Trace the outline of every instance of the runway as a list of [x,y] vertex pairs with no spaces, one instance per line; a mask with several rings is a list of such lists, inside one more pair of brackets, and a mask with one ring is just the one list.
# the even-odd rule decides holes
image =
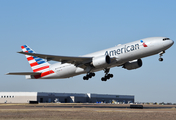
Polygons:
[[127,104],[93,104],[89,103],[85,104],[79,103],[72,103],[74,104],[70,103],[41,103],[39,104],[0,104],[0,108],[5,108],[3,109],[7,108],[8,110],[9,106],[11,108],[23,108],[25,107],[26,109],[37,108],[104,108],[121,109],[130,109],[135,108],[135,107],[129,107],[132,106],[136,106],[136,107],[137,110],[138,106],[143,106],[142,110],[143,109],[175,109],[176,107],[176,105],[141,105],[131,104],[133,105]]
[[137,109],[138,107],[139,106],[143,106],[143,109],[167,109],[176,108],[176,105],[138,105],[132,104],[133,105],[127,104],[90,104],[92,103],[88,104],[55,104],[57,105],[53,104],[46,104],[42,103],[44,104],[35,105],[25,106],[28,107],[35,107],[42,108],[40,107],[51,108],[110,108],[119,109],[117,108],[121,109],[125,109],[129,108],[127,109],[133,108],[129,106],[136,106]]
[[37,120],[46,120],[48,119],[53,120],[60,119],[58,120],[69,119],[76,119],[83,120],[81,119],[88,120],[108,120],[106,119],[113,120],[129,120],[127,119],[134,120],[142,120],[140,119],[147,120],[167,120],[165,119],[171,120],[175,120],[176,118],[176,106],[174,105],[167,105],[169,106],[161,105],[145,105],[144,104],[143,109],[131,109],[129,104],[125,105],[107,104],[70,104],[46,103],[48,104],[43,103],[41,104],[0,104],[0,112],[1,120],[11,119],[15,120],[19,119],[28,120],[32,118],[32,119]]

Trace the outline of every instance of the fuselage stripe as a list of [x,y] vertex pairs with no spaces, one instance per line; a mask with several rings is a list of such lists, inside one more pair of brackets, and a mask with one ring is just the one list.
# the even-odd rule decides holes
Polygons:
[[36,72],[49,68],[49,66],[45,66],[35,69],[33,69],[33,72]]
[[54,73],[54,71],[52,70],[44,72],[41,74],[41,77],[43,77],[50,74]]
[[50,70],[42,73],[40,74],[42,75],[35,75],[34,77],[37,79],[51,74],[55,72],[52,70]]

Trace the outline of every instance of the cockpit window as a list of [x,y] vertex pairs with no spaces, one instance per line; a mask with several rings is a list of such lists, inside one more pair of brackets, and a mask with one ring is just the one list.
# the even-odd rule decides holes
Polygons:
[[170,40],[170,38],[164,38],[163,41],[168,40]]

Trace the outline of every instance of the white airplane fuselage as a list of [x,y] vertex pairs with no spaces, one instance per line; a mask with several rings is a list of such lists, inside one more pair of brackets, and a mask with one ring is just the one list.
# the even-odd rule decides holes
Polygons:
[[[166,50],[172,46],[174,42],[172,40],[168,39],[169,40],[162,40],[166,38],[167,37],[149,37],[151,38],[147,38],[139,40],[125,44],[121,45],[118,45],[114,47],[96,52],[82,56],[80,57],[90,57],[98,59],[97,57],[101,56],[105,56],[108,55],[111,59],[110,63],[108,64],[101,65],[97,65],[97,67],[92,67],[92,66],[84,68],[74,65],[76,64],[67,63],[61,64],[63,63],[57,63],[50,65],[50,70],[54,71],[54,73],[48,75],[40,78],[41,79],[59,79],[72,77],[77,75],[84,74],[91,72],[94,72],[102,70],[107,69],[118,66],[122,66],[126,63],[130,61],[136,60],[149,56],[154,55]],[[27,78],[32,79],[31,76],[27,75]]]

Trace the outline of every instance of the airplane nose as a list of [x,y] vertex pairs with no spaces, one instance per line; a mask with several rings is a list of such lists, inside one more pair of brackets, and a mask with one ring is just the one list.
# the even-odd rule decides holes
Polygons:
[[172,40],[170,40],[168,44],[169,44],[170,48],[174,43],[174,41]]
[[167,47],[171,47],[174,43],[174,41],[172,40],[168,40],[166,44]]
[[167,39],[164,40],[163,38],[164,42],[163,41],[164,45],[163,43],[164,46],[166,50],[167,49],[171,47],[174,43],[174,41],[170,39],[165,40]]
[[171,40],[171,46],[175,43],[173,42],[175,41]]

